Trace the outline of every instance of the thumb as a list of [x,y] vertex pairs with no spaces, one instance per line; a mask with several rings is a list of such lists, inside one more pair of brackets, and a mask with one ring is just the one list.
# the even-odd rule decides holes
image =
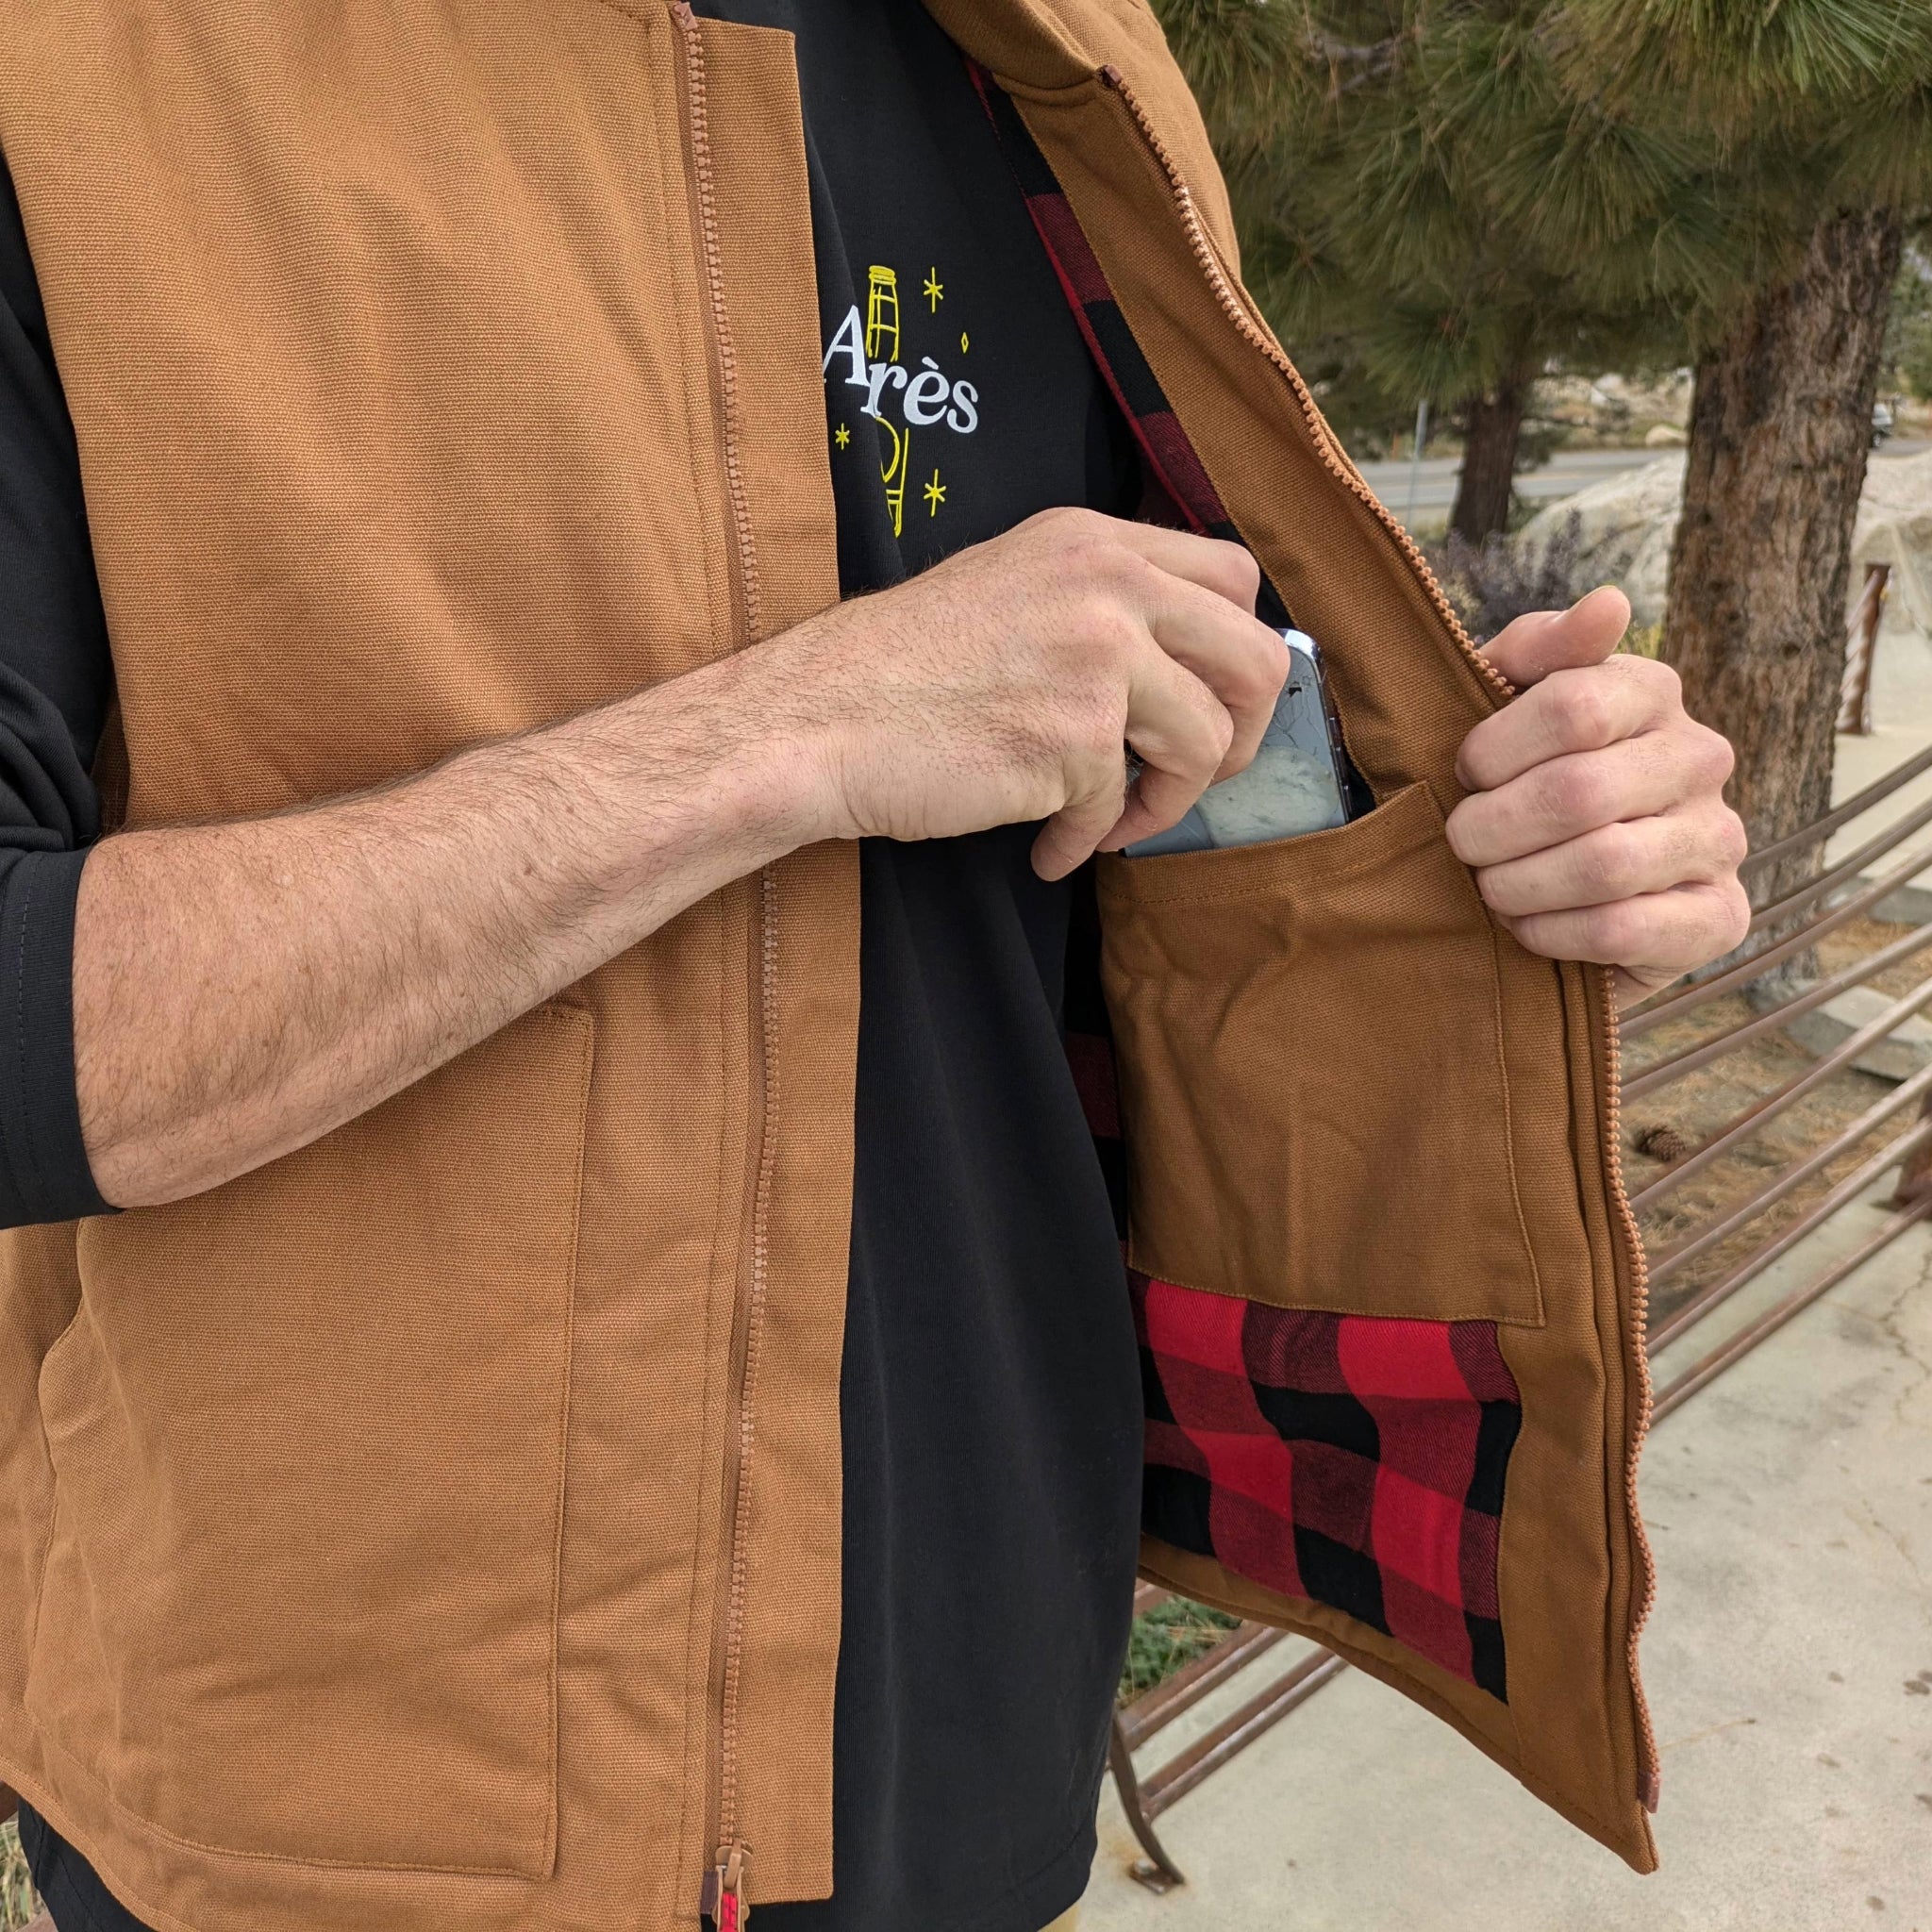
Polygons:
[[1565,611],[1528,613],[1511,622],[1483,647],[1483,655],[1506,678],[1518,687],[1531,686],[1557,670],[1591,666],[1610,657],[1629,626],[1631,608],[1623,591],[1607,584],[1589,592]]

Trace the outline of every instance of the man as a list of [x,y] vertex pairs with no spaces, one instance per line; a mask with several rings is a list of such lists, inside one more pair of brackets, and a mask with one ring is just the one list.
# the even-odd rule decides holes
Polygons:
[[[3,225],[4,667],[13,852],[0,913],[8,985],[7,1492],[14,1500],[0,1756],[56,1923],[84,1928],[665,1926],[677,1923],[1036,1932],[1080,1893],[1135,1562],[1144,1421],[1103,1090],[1084,1115],[1064,1036],[1103,1030],[1096,922],[1124,945],[1123,874],[1095,894],[1090,859],[1170,824],[1252,754],[1283,676],[1274,593],[1324,634],[1371,812],[1360,831],[1432,883],[1375,900],[1448,971],[1446,1051],[1493,1024],[1454,976],[1470,958],[1524,1027],[1582,994],[1581,958],[1652,988],[1735,943],[1743,922],[1723,744],[1684,718],[1667,673],[1609,655],[1628,612],[1613,592],[1506,632],[1490,663],[1530,693],[1503,710],[1395,550],[1358,571],[1322,523],[1366,508],[1314,430],[1228,439],[1189,375],[1263,340],[1218,260],[1233,244],[1199,130],[1149,18],[1119,5],[766,0],[254,13],[8,0],[0,131],[22,212]],[[1114,962],[1136,1222],[1156,1216],[1145,1020]],[[1374,653],[1292,559],[1332,553],[1361,610],[1410,600]],[[1279,480],[1306,535],[1277,541],[1263,491],[1216,488],[1241,450]],[[1542,1091],[1528,1033],[1474,1057],[1501,1099]],[[1405,791],[1382,744],[1436,745],[1453,715],[1460,762]],[[1560,1301],[1535,1188],[1518,1178],[1530,1276]],[[1378,705],[1374,678],[1441,649],[1402,706]],[[1556,1121],[1523,1160],[1560,1162],[1575,1220],[1573,1137]],[[1361,848],[1309,846],[1291,863],[1340,880]],[[1159,350],[1162,289],[1197,350]],[[1493,1702],[1500,1663],[1448,1664]],[[1257,354],[1230,393],[1281,386]],[[1280,1301],[1350,1307],[1336,1282]]]

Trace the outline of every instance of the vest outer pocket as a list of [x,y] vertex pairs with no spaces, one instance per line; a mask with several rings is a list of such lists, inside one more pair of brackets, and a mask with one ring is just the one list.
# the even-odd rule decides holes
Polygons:
[[1296,839],[1208,853],[1102,860],[1100,883],[1107,996],[1116,1041],[1130,1180],[1130,1265],[1155,1279],[1281,1307],[1407,1319],[1541,1324],[1541,1291],[1518,1195],[1501,1029],[1498,933],[1467,870],[1446,846],[1441,813],[1426,785],[1416,783],[1351,824]]
[[56,1503],[26,1696],[59,1777],[82,1777],[159,1834],[213,1850],[310,1863],[545,1875],[555,1857],[557,1633],[575,1234],[594,1025],[587,1010],[556,1002],[525,1015],[397,1096],[298,1152],[195,1199],[83,1224],[80,1307],[42,1366],[41,1408],[56,1474]]

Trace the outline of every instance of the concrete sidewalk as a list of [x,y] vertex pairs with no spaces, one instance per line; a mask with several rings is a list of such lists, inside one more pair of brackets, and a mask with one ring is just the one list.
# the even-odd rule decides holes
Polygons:
[[[1651,1440],[1642,1484],[1662,1584],[1643,1654],[1664,1767],[1660,1874],[1642,1880],[1538,1805],[1477,1752],[1384,1687],[1349,1673],[1169,1812],[1159,1828],[1191,1882],[1162,1899],[1125,1876],[1136,1849],[1108,1790],[1083,1932],[1932,1932],[1932,1233],[1916,1227],[1665,1422]],[[1660,1365],[1665,1376],[1877,1225],[1876,1203],[1847,1209]],[[1142,1763],[1162,1757],[1281,1670],[1287,1645],[1251,1669],[1238,1687],[1152,1742]]]

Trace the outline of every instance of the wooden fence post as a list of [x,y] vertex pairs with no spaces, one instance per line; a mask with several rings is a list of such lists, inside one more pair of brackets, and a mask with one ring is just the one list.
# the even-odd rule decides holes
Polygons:
[[1841,733],[1869,736],[1873,728],[1871,691],[1876,641],[1891,567],[1883,561],[1868,564],[1860,599],[1852,618],[1837,728]]

